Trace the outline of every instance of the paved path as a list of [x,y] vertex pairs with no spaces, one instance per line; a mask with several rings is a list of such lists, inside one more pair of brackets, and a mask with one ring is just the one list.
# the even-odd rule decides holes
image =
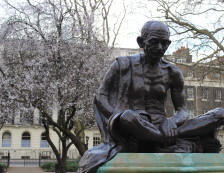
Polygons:
[[[48,172],[44,172],[41,168],[37,167],[11,167],[7,169],[6,173],[46,173]],[[76,173],[74,172],[66,172],[69,173]],[[51,173],[53,173],[52,171]]]
[[37,167],[12,167],[8,168],[6,173],[47,173],[45,172],[41,169],[42,168]]

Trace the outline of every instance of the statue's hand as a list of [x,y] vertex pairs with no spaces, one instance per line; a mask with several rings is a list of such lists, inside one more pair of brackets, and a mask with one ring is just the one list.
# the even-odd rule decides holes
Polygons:
[[164,136],[164,142],[170,144],[174,144],[176,140],[177,136],[177,125],[171,120],[173,119],[166,119],[166,121],[165,119],[161,125],[161,130]]

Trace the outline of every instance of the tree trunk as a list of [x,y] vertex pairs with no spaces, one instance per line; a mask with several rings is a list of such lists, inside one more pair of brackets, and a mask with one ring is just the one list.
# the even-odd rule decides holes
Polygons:
[[61,160],[61,162],[58,162],[59,168],[60,173],[66,173],[66,160]]

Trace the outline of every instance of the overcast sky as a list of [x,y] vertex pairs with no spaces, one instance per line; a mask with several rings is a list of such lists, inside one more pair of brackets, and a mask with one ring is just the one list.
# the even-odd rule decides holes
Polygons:
[[[127,9],[127,13],[125,19],[125,20],[120,31],[120,35],[118,36],[117,43],[116,47],[131,48],[138,48],[138,45],[136,41],[137,36],[139,36],[140,32],[141,29],[145,22],[149,21],[147,20],[153,20],[150,17],[152,13],[158,15],[160,14],[157,11],[157,7],[156,3],[151,1],[131,0],[124,0]],[[123,0],[114,0],[114,3],[111,10],[111,14],[118,15],[122,12],[123,8],[122,4]],[[172,48],[173,44],[168,50],[168,54],[173,52],[175,49]],[[22,2],[25,0],[9,0],[16,3],[17,2]],[[0,15],[2,16],[3,12],[2,14],[3,9],[1,7],[0,10]],[[111,24],[113,27],[113,20],[111,17]],[[147,2],[147,8],[146,5],[142,2]],[[2,0],[0,0],[0,5],[2,5]],[[175,39],[171,37],[171,41]]]
[[[141,29],[145,22],[152,19],[150,19],[151,13],[152,12],[156,13],[156,8],[157,10],[156,4],[152,2],[150,2],[150,7],[145,7],[145,4],[141,3],[143,2],[139,0],[124,0],[125,3],[128,9],[127,8],[127,13],[122,28],[120,32],[120,35],[117,41],[118,45],[118,46],[128,48],[138,48],[138,45],[136,41],[137,36],[139,36]],[[116,8],[116,12],[118,11],[123,7],[121,6],[122,0],[114,0],[115,3],[114,6]]]
[[[117,46],[121,47],[132,48],[138,48],[137,42],[136,41],[136,37],[139,35],[141,28],[143,25],[148,19],[143,15],[147,15],[145,12],[145,7],[144,9],[142,4],[141,4],[135,3],[139,0],[124,0],[124,2],[128,9],[127,8],[127,13],[125,19],[125,20],[120,31],[120,34],[117,41]],[[123,10],[122,1],[123,0],[114,0],[114,3],[112,7],[112,16],[113,14],[117,15],[121,14],[122,10]],[[7,13],[8,12],[4,10],[2,6],[3,4],[3,0],[0,0],[0,16],[3,17],[5,12]],[[15,3],[19,2],[23,2],[26,0],[10,0],[13,1]],[[113,19],[111,19],[111,25],[113,25]]]

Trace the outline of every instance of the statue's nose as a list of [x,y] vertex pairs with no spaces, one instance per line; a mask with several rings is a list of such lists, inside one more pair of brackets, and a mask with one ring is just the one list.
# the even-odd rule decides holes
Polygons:
[[160,41],[157,46],[158,46],[158,49],[162,49],[163,46],[162,45]]

